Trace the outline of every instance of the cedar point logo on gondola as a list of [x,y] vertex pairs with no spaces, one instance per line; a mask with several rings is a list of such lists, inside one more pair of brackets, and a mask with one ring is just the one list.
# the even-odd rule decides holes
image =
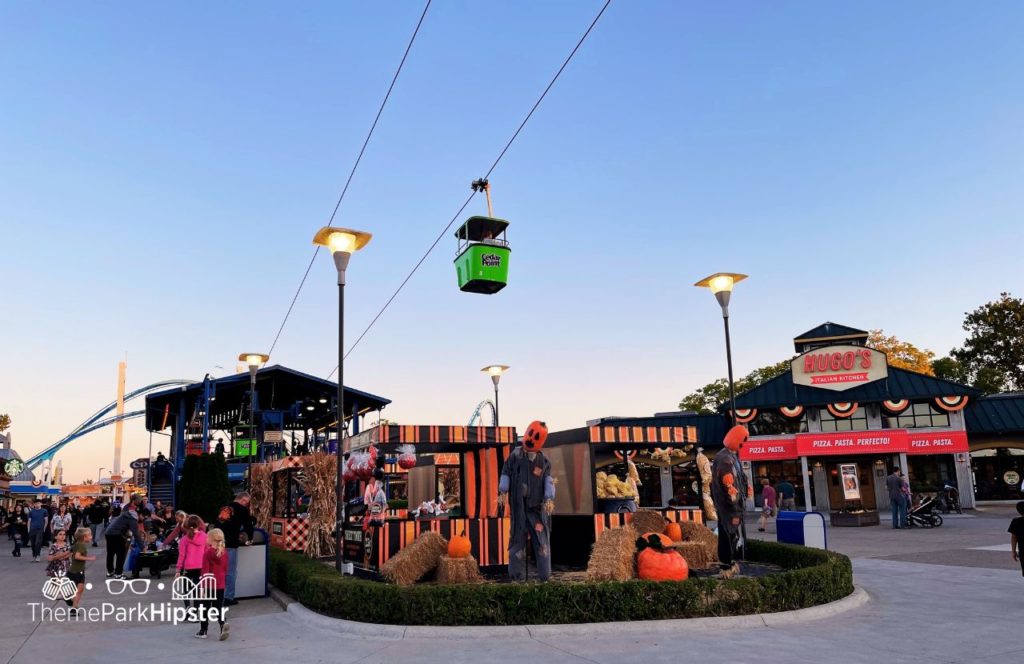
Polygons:
[[[206,604],[216,599],[217,595],[215,576],[207,574],[194,581],[188,577],[178,576],[171,585],[171,601],[143,602],[121,606],[105,600],[102,604],[73,609],[69,604],[77,592],[77,584],[66,576],[60,575],[47,579],[41,589],[43,597],[50,602],[29,602],[33,620],[49,622],[169,622],[175,624],[205,620],[214,621],[227,615],[229,608],[219,608]],[[150,579],[126,579],[108,578],[104,584],[109,595],[118,596],[128,594],[143,597],[150,591],[151,583]],[[156,584],[157,590],[165,590],[165,584],[160,582]],[[93,583],[86,583],[85,591],[93,590]],[[188,606],[177,603],[184,601]]]

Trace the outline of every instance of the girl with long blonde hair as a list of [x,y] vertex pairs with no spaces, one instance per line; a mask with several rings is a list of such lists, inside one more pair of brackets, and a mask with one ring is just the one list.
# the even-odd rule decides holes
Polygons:
[[214,576],[216,588],[216,598],[204,602],[205,610],[201,617],[200,629],[195,637],[206,639],[211,615],[215,615],[220,627],[220,641],[226,640],[229,635],[229,625],[224,619],[225,608],[224,604],[228,558],[224,532],[218,528],[214,528],[207,533],[205,553],[203,559],[202,573],[203,577],[210,575]]

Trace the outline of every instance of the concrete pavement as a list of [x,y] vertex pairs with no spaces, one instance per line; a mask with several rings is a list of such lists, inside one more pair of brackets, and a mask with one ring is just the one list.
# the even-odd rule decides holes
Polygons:
[[[886,664],[905,662],[998,662],[1024,659],[1024,646],[1017,637],[1024,600],[1024,579],[1006,551],[974,550],[1004,544],[1010,510],[1003,509],[949,521],[941,529],[902,532],[883,528],[829,530],[834,549],[853,552],[856,583],[870,595],[870,602],[858,608],[810,622],[716,630],[695,623],[668,630],[653,622],[648,630],[616,630],[614,624],[567,628],[547,626],[513,637],[460,630],[446,632],[443,639],[418,637],[419,629],[396,631],[368,627],[359,635],[341,633],[333,622],[304,620],[300,613],[283,611],[269,599],[245,601],[231,611],[232,635],[228,642],[195,640],[195,625],[138,624],[62,625],[32,620],[26,602],[41,600],[42,567],[0,553],[0,570],[5,596],[0,623],[0,656],[14,662],[36,662],[57,656],[76,662],[107,662],[113,657],[159,662],[198,658],[211,662],[409,662],[478,663],[510,658],[541,662],[730,662],[828,662]],[[98,588],[86,603],[136,601],[108,597]]]

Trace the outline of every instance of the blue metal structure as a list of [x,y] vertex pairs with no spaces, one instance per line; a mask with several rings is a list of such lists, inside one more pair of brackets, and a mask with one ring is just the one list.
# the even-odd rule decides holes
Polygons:
[[474,410],[468,422],[468,426],[473,426],[477,420],[481,418],[483,410],[485,406],[490,408],[492,416],[492,425],[497,427],[497,415],[494,403],[490,400],[484,400],[479,403]]
[[[66,436],[49,446],[26,461],[26,468],[31,470],[50,460],[66,445],[80,437],[116,422],[136,418],[145,414],[144,410],[128,412],[121,416],[105,417],[118,406],[116,400],[102,408],[88,418]],[[151,384],[133,391],[126,394],[124,399],[125,403],[136,398],[166,387],[188,385],[195,381],[184,379],[172,379]]]

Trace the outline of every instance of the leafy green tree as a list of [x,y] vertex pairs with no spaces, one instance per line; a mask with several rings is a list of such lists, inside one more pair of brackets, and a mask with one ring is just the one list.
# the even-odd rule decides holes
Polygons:
[[999,299],[985,304],[971,312],[966,313],[963,326],[968,335],[963,347],[951,350],[951,356],[963,366],[972,383],[978,386],[983,383],[990,388],[1001,378],[1001,382],[995,391],[1024,389],[1024,299],[1012,297],[1008,292],[1002,292]]
[[880,330],[871,330],[867,342],[867,346],[886,353],[888,365],[928,375],[933,375],[932,361],[935,356],[934,352],[926,349],[921,349],[910,343],[901,340],[894,336],[887,336]]
[[[678,406],[681,410],[707,414],[716,413],[719,405],[728,401],[729,397],[729,388],[727,378],[722,378],[706,385],[683,398]],[[789,371],[790,365],[790,359],[775,364],[762,367],[753,371],[735,382],[735,391],[737,395],[747,391],[768,380]]]
[[933,361],[932,366],[935,376],[939,378],[973,386],[986,394],[997,393],[1004,390],[1007,383],[1006,376],[996,367],[987,366],[979,367],[974,373],[966,366],[952,357],[943,357]]
[[233,495],[228,477],[227,466],[223,456],[217,453],[204,455],[187,455],[182,470],[182,477],[179,483],[177,495],[178,508],[192,514],[197,514],[208,523],[215,520],[221,507],[231,503]]

